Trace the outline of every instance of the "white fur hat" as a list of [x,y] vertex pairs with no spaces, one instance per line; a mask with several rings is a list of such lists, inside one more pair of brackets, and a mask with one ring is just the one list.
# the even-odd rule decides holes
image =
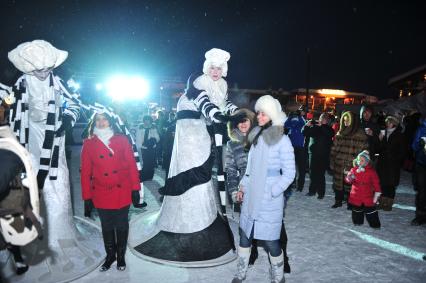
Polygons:
[[42,40],[35,40],[31,42],[26,42],[19,45],[14,49],[8,53],[8,58],[13,64],[16,68],[24,73],[29,74],[37,70],[41,70],[49,68],[55,68],[62,64],[66,59],[69,52],[60,50],[52,46],[49,42]]
[[211,66],[220,67],[222,70],[222,76],[225,77],[227,76],[228,67],[227,62],[230,58],[230,53],[221,49],[216,48],[212,48],[212,49],[206,52],[205,55],[206,60],[205,61],[203,67],[203,72],[204,74],[208,74],[209,69]]
[[260,111],[265,113],[271,120],[273,125],[279,126],[283,126],[287,118],[286,114],[282,111],[282,108],[280,102],[276,99],[274,98],[270,95],[264,95],[257,100],[255,106],[255,111],[258,112]]

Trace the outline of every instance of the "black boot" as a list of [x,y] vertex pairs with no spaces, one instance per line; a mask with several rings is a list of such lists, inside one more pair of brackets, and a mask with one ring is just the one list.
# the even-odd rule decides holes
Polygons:
[[115,232],[114,230],[110,230],[108,231],[102,231],[104,243],[106,254],[106,258],[100,269],[101,272],[107,271],[115,261],[116,259],[116,247]]
[[344,191],[342,190],[334,190],[335,196],[335,204],[332,206],[330,207],[334,209],[335,208],[342,207],[342,205],[344,198]]
[[14,259],[15,265],[15,271],[17,275],[19,275],[23,274],[28,271],[29,268],[27,264],[25,264],[21,254],[21,251],[19,246],[15,246],[13,245],[7,248],[12,254]]
[[283,221],[281,230],[280,235],[280,239],[281,249],[283,250],[284,256],[284,265],[283,267],[284,273],[290,273],[291,271],[289,263],[289,259],[287,253],[287,244],[288,240],[286,232],[285,225],[284,221]]
[[331,208],[335,208],[342,207],[342,200],[335,200],[335,204],[331,206]]
[[117,268],[119,271],[123,271],[126,269],[125,254],[127,246],[128,232],[128,228],[124,230],[117,230]]
[[252,243],[251,251],[249,259],[249,266],[254,264],[254,263],[258,257],[258,253],[257,240],[253,240]]

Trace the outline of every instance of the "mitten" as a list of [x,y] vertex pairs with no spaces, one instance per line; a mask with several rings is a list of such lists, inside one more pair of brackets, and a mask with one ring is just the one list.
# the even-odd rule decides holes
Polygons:
[[218,112],[214,114],[213,117],[214,122],[219,123],[226,123],[230,121],[231,121],[231,120],[230,116],[224,115],[222,113]]

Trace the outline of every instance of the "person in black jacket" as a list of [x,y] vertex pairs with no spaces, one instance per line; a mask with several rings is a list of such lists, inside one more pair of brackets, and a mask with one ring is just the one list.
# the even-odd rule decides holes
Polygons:
[[380,208],[386,211],[391,211],[395,195],[396,188],[399,184],[400,178],[400,171],[402,162],[406,154],[406,142],[404,136],[401,132],[401,129],[399,125],[399,120],[393,116],[387,116],[385,121],[386,125],[386,130],[383,130],[379,135],[380,142],[377,149],[379,154],[377,166],[377,172],[379,176],[382,190],[382,195],[380,201]]
[[360,128],[362,128],[367,136],[369,148],[369,151],[371,155],[373,166],[375,166],[376,161],[375,154],[376,153],[379,141],[380,126],[376,123],[373,120],[373,109],[370,107],[365,105],[361,107],[360,114]]
[[332,139],[334,135],[334,131],[328,124],[329,118],[327,113],[321,114],[318,122],[312,121],[313,120],[308,121],[302,130],[305,136],[309,136],[309,149],[310,179],[309,192],[305,195],[310,196],[318,195],[318,199],[323,199],[325,192],[325,173],[328,167],[329,156],[332,143]]

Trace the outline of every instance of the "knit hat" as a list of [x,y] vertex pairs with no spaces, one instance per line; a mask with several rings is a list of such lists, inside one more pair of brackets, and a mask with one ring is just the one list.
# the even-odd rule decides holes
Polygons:
[[19,45],[14,49],[8,53],[8,58],[13,64],[17,69],[24,73],[29,74],[35,71],[50,68],[55,68],[62,64],[66,59],[69,52],[60,50],[52,46],[49,42],[42,40],[35,40],[31,42],[26,42]]
[[212,49],[206,52],[205,55],[206,60],[205,61],[203,67],[203,73],[208,74],[210,66],[219,67],[222,69],[222,76],[225,77],[227,76],[228,67],[227,62],[230,58],[230,53],[221,49],[216,48],[212,48]]
[[257,100],[255,106],[255,111],[258,112],[260,111],[265,113],[271,119],[272,123],[272,125],[277,126],[283,126],[287,118],[286,114],[282,111],[282,108],[280,102],[276,99],[274,98],[270,95],[264,95]]
[[[370,161],[370,155],[368,150],[364,150],[360,153],[359,153],[357,157],[354,161],[354,166],[358,166],[357,173],[362,172],[366,170],[364,169],[368,164]],[[367,163],[362,166],[360,165],[360,161],[361,157],[365,157],[364,158],[366,162]]]
[[385,122],[389,122],[388,121],[395,125],[397,127],[399,124],[400,123],[398,118],[394,116],[390,115],[386,117]]

